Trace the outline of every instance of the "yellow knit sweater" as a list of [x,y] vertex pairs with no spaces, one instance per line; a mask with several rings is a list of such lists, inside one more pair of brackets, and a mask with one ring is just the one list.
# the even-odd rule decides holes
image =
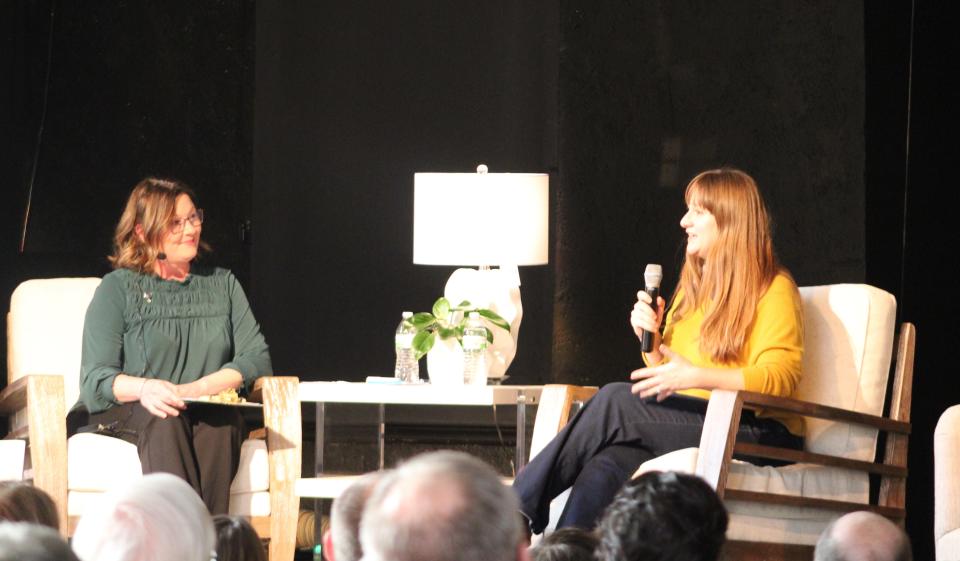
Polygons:
[[[672,350],[699,367],[742,369],[745,390],[786,397],[794,396],[800,380],[803,345],[803,318],[797,287],[787,275],[779,274],[773,281],[759,301],[755,318],[749,329],[745,345],[737,362],[720,364],[701,354],[699,347],[700,326],[703,320],[703,310],[699,310],[676,322],[672,320],[673,308],[667,314],[663,342]],[[804,422],[801,416],[756,410],[757,416],[773,418],[782,422],[792,434],[804,435]],[[702,389],[688,389],[677,393],[708,399],[711,391]],[[674,301],[679,302],[682,292]]]

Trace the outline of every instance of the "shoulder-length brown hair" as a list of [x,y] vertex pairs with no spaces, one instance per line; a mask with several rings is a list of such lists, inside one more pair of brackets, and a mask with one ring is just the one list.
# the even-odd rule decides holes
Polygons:
[[702,172],[692,179],[685,190],[686,205],[696,204],[709,211],[716,218],[718,237],[705,259],[687,253],[681,274],[678,293],[682,293],[672,317],[679,319],[699,308],[704,310],[704,318],[700,332],[700,351],[717,363],[729,363],[738,359],[747,337],[747,332],[754,319],[758,302],[777,274],[782,271],[774,252],[768,212],[754,179],[739,169],[721,168]]
[[[107,258],[115,269],[125,268],[144,273],[152,273],[161,250],[163,240],[175,215],[177,197],[185,194],[196,204],[197,200],[194,191],[186,184],[177,180],[148,177],[139,182],[132,190],[115,231],[113,253]],[[203,251],[209,251],[209,246],[201,240],[198,248]],[[137,225],[141,227],[142,233],[137,232]]]
[[55,505],[51,497],[44,491],[36,487],[20,482],[0,482],[0,521],[17,522],[25,522],[47,526],[55,529],[59,529],[59,516]]

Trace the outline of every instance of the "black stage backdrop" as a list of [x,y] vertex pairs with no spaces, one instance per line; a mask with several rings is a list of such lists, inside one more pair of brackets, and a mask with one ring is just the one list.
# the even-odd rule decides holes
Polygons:
[[[200,206],[208,206],[204,235],[216,251],[216,260],[246,276],[249,265],[236,232],[250,213],[253,117],[253,0],[194,3],[35,1],[0,1],[0,26],[3,43],[0,53],[0,164],[2,174],[2,293],[8,295],[17,282],[30,277],[90,274],[101,275],[109,270],[105,256],[110,252],[113,229],[132,185],[147,175],[177,177],[196,187]],[[27,201],[31,210],[22,254],[19,248]],[[39,149],[37,136],[43,114],[45,92],[46,112]],[[30,197],[31,169],[36,159],[36,173]]]
[[[801,285],[867,281],[897,294],[902,319],[919,324],[907,521],[918,559],[932,558],[932,430],[940,411],[960,398],[947,373],[952,358],[943,342],[959,336],[951,305],[926,300],[943,293],[944,272],[925,263],[950,263],[959,238],[952,223],[954,189],[945,171],[955,160],[951,90],[944,86],[957,45],[943,8],[928,0],[916,0],[916,23],[911,25],[911,3],[741,2],[525,2],[285,3],[248,0],[86,3],[73,0],[0,0],[0,295],[28,277],[103,274],[111,227],[132,184],[147,173],[177,176],[195,185],[210,216],[204,233],[217,249],[212,260],[238,271],[271,343],[276,370],[310,379],[357,379],[391,371],[393,330],[402,309],[427,310],[453,269],[412,265],[412,182],[417,171],[469,171],[483,161],[494,171],[549,172],[552,192],[551,260],[549,266],[521,268],[525,317],[511,381],[601,383],[623,379],[640,361],[626,318],[646,262],[661,262],[672,286],[681,254],[682,186],[700,169],[728,163],[755,174],[774,213],[779,254]],[[18,246],[50,62],[48,106],[25,251]],[[437,235],[456,236],[459,229],[495,227],[495,219],[454,208],[437,222]],[[51,56],[47,55],[52,6],[55,10]]]
[[[279,370],[319,379],[363,380],[367,375],[390,375],[393,362],[392,334],[403,310],[426,311],[441,294],[453,268],[412,264],[413,177],[415,172],[471,172],[482,162],[493,172],[554,172],[556,164],[556,6],[549,3],[502,1],[484,2],[326,3],[258,3],[254,162],[254,294]],[[550,379],[551,266],[520,268],[524,314],[516,360],[510,372],[514,381],[535,382]],[[448,215],[436,217],[436,236],[456,237],[462,229],[497,227],[497,217],[472,216],[467,208],[450,208]]]

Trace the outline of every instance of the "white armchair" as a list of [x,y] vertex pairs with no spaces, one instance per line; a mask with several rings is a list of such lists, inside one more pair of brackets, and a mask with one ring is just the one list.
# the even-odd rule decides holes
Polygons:
[[937,424],[934,435],[935,498],[934,534],[937,561],[960,561],[960,405],[954,405],[946,410],[941,416]]
[[[643,463],[638,473],[652,470],[697,472],[715,487],[730,512],[727,557],[736,559],[759,558],[793,558],[809,560],[819,534],[832,520],[849,510],[873,510],[901,524],[904,518],[906,467],[915,330],[910,323],[901,324],[887,416],[883,416],[894,343],[895,301],[892,295],[868,285],[832,285],[800,288],[805,324],[803,375],[796,401],[747,392],[713,391],[699,448],[676,451]],[[743,405],[794,412],[808,418],[804,451],[786,450],[734,442]],[[762,467],[732,459],[733,454],[796,462],[782,467]],[[870,474],[880,478],[878,501],[870,505]],[[876,463],[878,431],[887,431],[886,448]]]
[[[93,433],[78,434],[66,439],[66,412],[78,399],[82,331],[85,313],[100,278],[62,278],[25,281],[13,292],[8,320],[8,385],[0,395],[0,414],[10,417],[9,450],[1,447],[0,471],[31,480],[55,499],[62,522],[61,532],[71,536],[77,520],[91,502],[113,486],[142,476],[135,444]],[[270,540],[270,558],[274,561],[292,561],[299,501],[293,488],[300,475],[302,448],[298,379],[291,377],[266,377],[258,380],[253,398],[263,403],[265,431],[242,443],[240,469],[231,486],[230,513],[249,517],[260,536]]]

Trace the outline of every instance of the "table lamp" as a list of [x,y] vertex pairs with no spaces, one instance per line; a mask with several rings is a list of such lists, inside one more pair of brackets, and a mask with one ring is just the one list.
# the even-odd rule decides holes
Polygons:
[[443,295],[454,305],[466,300],[476,307],[492,309],[511,324],[510,334],[488,323],[495,340],[487,348],[488,379],[495,383],[502,380],[515,355],[522,313],[518,265],[542,265],[548,262],[549,183],[547,174],[519,173],[488,173],[487,166],[481,164],[475,173],[414,173],[414,241],[413,260],[415,264],[477,266],[477,269],[461,268],[454,271],[446,285]]

